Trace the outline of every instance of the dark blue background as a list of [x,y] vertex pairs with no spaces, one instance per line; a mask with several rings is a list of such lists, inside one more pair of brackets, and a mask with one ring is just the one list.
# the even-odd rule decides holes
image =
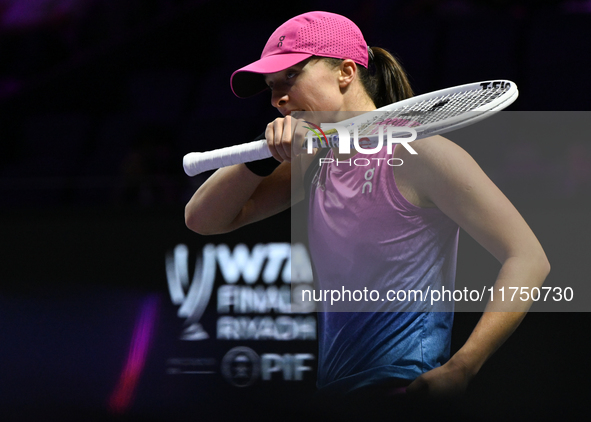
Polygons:
[[[131,1],[88,0],[81,9],[49,16],[33,25],[17,27],[0,26],[0,337],[0,411],[7,420],[51,419],[225,420],[231,416],[257,419],[289,410],[295,401],[308,399],[314,383],[237,389],[222,382],[177,381],[165,375],[164,361],[173,354],[181,324],[167,294],[163,254],[182,241],[197,250],[207,243],[289,241],[289,212],[226,236],[206,238],[190,233],[183,223],[184,204],[207,176],[185,177],[180,163],[185,153],[245,142],[258,135],[276,115],[266,94],[246,101],[235,98],[228,85],[231,72],[257,58],[270,32],[290,17],[313,9],[346,14],[361,27],[369,44],[389,48],[404,63],[416,93],[487,79],[510,79],[518,84],[521,95],[510,111],[590,110],[591,14],[583,1],[308,1],[293,2]],[[476,377],[462,406],[487,420],[574,420],[582,415],[588,394],[588,313],[554,314],[532,313]],[[544,245],[555,271],[550,277],[587,279],[591,176],[585,170],[591,159],[590,139],[569,139],[567,133],[558,145],[533,143],[525,148],[531,173],[494,178],[526,218]],[[146,299],[155,297],[160,305],[154,339],[133,405],[123,417],[110,414],[106,405],[123,366],[137,314]],[[493,258],[462,234],[457,281],[470,280],[485,271],[498,271]],[[566,187],[549,186],[540,168],[555,156],[565,157],[559,180],[567,180]],[[457,313],[453,348],[459,348],[478,319],[478,314]],[[483,158],[488,175],[504,175],[499,161],[485,159],[490,149],[475,142],[465,146],[473,156]]]

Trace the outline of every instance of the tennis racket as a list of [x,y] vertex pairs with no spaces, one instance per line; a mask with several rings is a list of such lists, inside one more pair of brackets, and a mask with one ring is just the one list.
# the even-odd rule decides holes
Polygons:
[[[517,84],[507,80],[490,80],[448,88],[417,96],[385,106],[376,110],[339,122],[350,130],[357,128],[359,136],[374,145],[377,143],[379,127],[384,125],[413,128],[416,133],[416,140],[459,129],[488,117],[512,104],[518,96]],[[194,176],[205,171],[247,162],[264,159],[272,156],[265,140],[260,140],[206,152],[195,152],[184,155],[183,165],[186,175]],[[328,136],[315,137],[312,144],[316,148],[338,146],[338,135],[333,134]]]

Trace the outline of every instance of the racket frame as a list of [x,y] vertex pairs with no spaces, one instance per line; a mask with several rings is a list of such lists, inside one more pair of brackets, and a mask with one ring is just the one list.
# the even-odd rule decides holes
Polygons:
[[[506,80],[490,80],[452,87],[409,98],[337,123],[343,125],[351,132],[355,125],[361,126],[377,116],[387,112],[406,109],[411,110],[411,106],[415,106],[420,103],[437,99],[443,100],[467,91],[480,91],[492,89],[508,89],[502,95],[472,110],[463,112],[455,116],[431,123],[410,126],[415,130],[417,135],[416,140],[453,131],[475,123],[491,116],[512,104],[518,98],[518,89],[514,82]],[[183,165],[186,175],[194,176],[205,171],[236,164],[268,158],[272,156],[267,144],[265,139],[205,152],[195,152],[184,155]],[[323,147],[323,142],[314,137],[314,146],[318,148]],[[372,141],[376,143],[377,135],[371,135]],[[403,129],[405,125],[398,128]]]

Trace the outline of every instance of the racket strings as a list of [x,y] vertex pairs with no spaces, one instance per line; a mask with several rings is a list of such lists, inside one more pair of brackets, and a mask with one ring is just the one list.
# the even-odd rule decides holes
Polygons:
[[374,135],[378,133],[379,127],[385,125],[403,127],[415,127],[438,122],[458,116],[464,113],[476,110],[480,107],[490,103],[503,95],[507,92],[508,88],[494,88],[485,90],[479,89],[475,89],[441,96],[432,98],[416,103],[412,105],[389,111],[378,112],[374,117],[358,126],[359,135]]

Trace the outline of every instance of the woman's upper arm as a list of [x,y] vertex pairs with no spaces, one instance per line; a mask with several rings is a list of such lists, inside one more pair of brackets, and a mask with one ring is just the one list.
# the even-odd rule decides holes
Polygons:
[[525,221],[513,205],[488,177],[469,154],[457,145],[442,137],[432,137],[417,145],[417,156],[407,158],[404,165],[412,166],[413,185],[419,192],[453,220],[501,262],[513,256],[545,258],[541,245]]

